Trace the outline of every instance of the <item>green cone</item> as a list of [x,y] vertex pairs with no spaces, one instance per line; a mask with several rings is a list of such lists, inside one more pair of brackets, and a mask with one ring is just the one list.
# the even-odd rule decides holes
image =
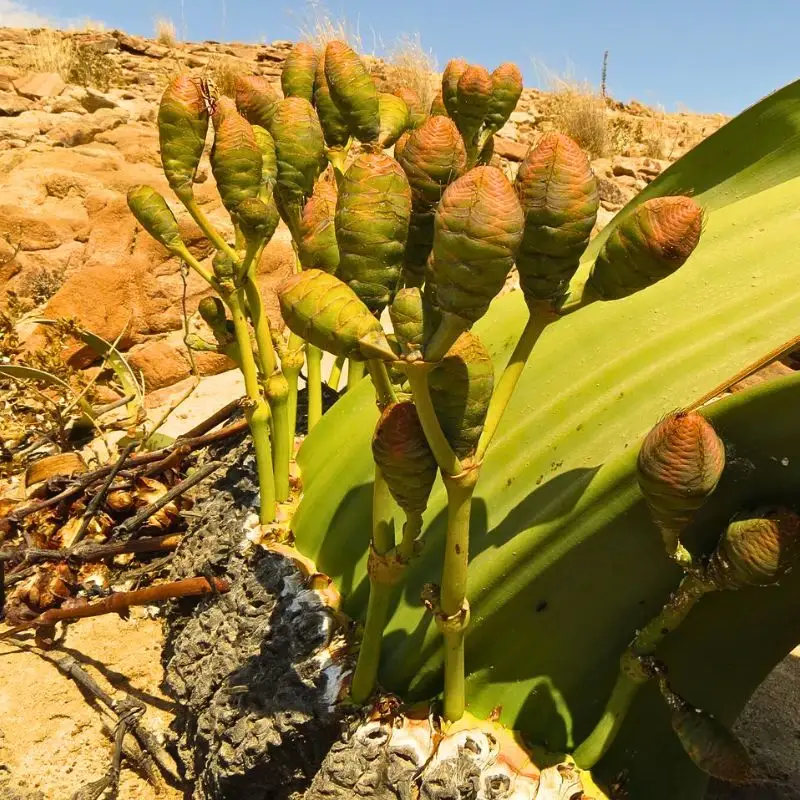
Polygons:
[[332,98],[325,73],[325,50],[318,59],[314,87],[314,102],[327,146],[333,148],[344,147],[348,142],[350,135],[347,123]]
[[273,117],[270,132],[275,142],[278,171],[276,197],[282,215],[293,234],[297,229],[300,215],[307,197],[312,195],[315,181],[325,166],[324,142],[319,120],[311,104],[301,98],[292,97],[280,101]]
[[622,298],[647,287],[670,275],[684,264],[698,244],[702,232],[703,212],[690,197],[674,196],[654,198],[640,204],[616,226],[605,243],[592,269],[587,286],[601,298],[606,300]]
[[236,208],[235,217],[246,240],[269,242],[278,227],[280,216],[270,194],[268,203],[259,198],[249,198],[245,200]]
[[245,199],[253,199],[258,196],[262,183],[263,158],[251,125],[236,111],[233,101],[224,96],[219,101],[214,117],[215,137],[210,157],[212,169],[223,204],[232,215]]
[[299,97],[311,103],[313,99],[314,82],[317,63],[317,55],[312,46],[306,42],[297,42],[285,60],[281,76],[281,85],[285,97]]
[[225,308],[221,298],[214,296],[208,296],[201,299],[198,307],[198,311],[201,317],[206,323],[212,331],[220,346],[224,346],[234,341],[234,333],[228,326],[233,324],[227,319]]
[[333,354],[357,359],[375,357],[379,353],[389,361],[395,358],[379,322],[351,289],[336,277],[318,269],[308,269],[289,277],[277,291],[283,317],[290,330],[308,342]]
[[141,185],[130,188],[127,197],[127,204],[137,220],[152,237],[170,251],[181,249],[185,246],[180,234],[177,221],[173,213],[168,206],[164,197],[147,185]]
[[415,129],[421,126],[424,122],[428,115],[417,93],[409,87],[397,87],[391,92],[396,96],[404,101],[408,109],[409,115],[409,127]]
[[436,301],[440,310],[456,315],[471,324],[485,314],[491,301],[501,290],[512,267],[523,232],[523,213],[512,186],[498,168],[482,166],[474,168],[450,185],[445,192],[436,213],[433,248],[432,275],[436,288]]
[[312,267],[334,274],[338,268],[340,257],[336,237],[334,221],[337,198],[337,191],[334,183],[320,180],[315,186],[314,193],[305,205],[300,223],[300,238],[297,243],[299,260],[304,267]]
[[235,100],[238,111],[252,125],[257,125],[269,131],[272,118],[281,98],[274,88],[270,80],[264,77],[258,76],[238,75],[235,80]]
[[240,351],[236,339],[233,322],[227,319],[224,305],[221,299],[215,296],[203,297],[198,306],[198,312],[211,330],[217,345],[215,350],[226,355],[237,365],[241,365]]
[[753,782],[756,777],[756,772],[748,751],[737,737],[712,715],[692,706],[669,688],[665,680],[660,681],[662,693],[671,711],[671,724],[684,750],[697,767],[707,774],[727,783],[744,784]]
[[277,160],[275,143],[270,133],[265,129],[259,126],[253,125],[253,132],[256,142],[262,155],[262,184],[274,188],[277,181]]
[[394,499],[407,516],[421,515],[425,510],[438,470],[437,463],[429,446],[417,414],[416,406],[411,401],[390,404],[383,412],[378,422],[372,442],[373,457],[383,476]]
[[409,126],[410,120],[408,107],[402,99],[393,94],[385,93],[379,93],[380,132],[377,143],[382,150],[392,146],[406,130]]
[[430,393],[437,417],[447,440],[458,457],[463,460],[473,455],[479,442],[494,387],[493,365],[490,357],[480,339],[470,332],[463,332],[439,364],[429,374]]
[[515,109],[523,90],[523,77],[517,65],[511,62],[506,62],[497,67],[491,74],[492,87],[490,100],[484,123],[487,131],[494,133],[500,130],[508,120],[511,114]]
[[709,562],[708,575],[720,589],[737,589],[749,586],[768,586],[776,583],[792,569],[800,555],[800,517],[792,511],[781,507],[761,507],[750,513],[740,514],[729,524]]
[[412,209],[403,267],[406,285],[421,285],[425,267],[433,245],[434,217],[435,210],[447,185],[462,175],[466,167],[467,156],[463,141],[454,123],[446,116],[429,117],[419,129],[412,132],[401,151],[396,157],[407,176],[412,190]]
[[439,116],[428,118],[421,127],[412,132],[398,157],[398,161],[406,174],[416,205],[420,202],[432,207],[438,204],[446,187],[453,181],[462,175],[466,167],[466,151],[461,137],[455,124],[448,117]]
[[354,137],[365,143],[377,141],[380,131],[379,102],[378,93],[373,80],[356,52],[342,41],[330,41],[325,52],[325,72],[332,99],[341,113]]
[[183,74],[171,82],[163,94],[158,113],[158,126],[162,166],[169,185],[180,199],[187,200],[192,196],[193,184],[199,162],[203,152],[209,121],[208,113],[199,78]]
[[361,299],[374,314],[379,315],[390,302],[398,286],[411,211],[411,192],[405,174],[395,160],[382,153],[362,153],[347,170],[340,185],[335,218],[336,234],[340,255],[338,275]]
[[414,349],[421,350],[423,345],[423,305],[421,289],[414,287],[409,287],[398,290],[389,308],[389,313],[395,334],[402,347],[406,350]]
[[677,412],[668,416],[651,429],[645,438],[638,454],[637,467],[638,483],[648,505],[652,516],[661,531],[669,554],[673,555],[679,543],[679,536],[694,514],[707,500],[716,488],[725,468],[725,451],[724,444],[708,421],[696,412]]
[[441,93],[442,103],[447,114],[456,122],[458,118],[458,83],[464,72],[468,69],[469,65],[464,59],[458,58],[449,60],[443,72]]
[[486,69],[479,65],[472,65],[467,68],[460,77],[457,84],[456,99],[457,114],[455,118],[459,129],[467,142],[472,142],[483,124],[492,96],[492,78]]
[[517,258],[521,286],[528,302],[554,299],[561,295],[578,266],[580,258],[587,246],[596,220],[599,202],[596,180],[583,150],[571,139],[564,134],[553,132],[544,135],[536,147],[529,150],[517,173],[515,188],[525,215],[525,231]]

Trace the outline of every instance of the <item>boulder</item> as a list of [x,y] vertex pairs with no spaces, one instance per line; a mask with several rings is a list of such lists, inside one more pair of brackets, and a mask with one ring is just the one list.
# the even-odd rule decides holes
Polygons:
[[47,135],[54,144],[66,147],[73,147],[92,142],[97,135],[120,126],[128,120],[128,113],[121,109],[101,108],[95,113],[59,124],[52,128]]
[[494,139],[494,154],[511,161],[520,162],[524,159],[529,148],[527,144],[510,140],[495,134]]
[[23,112],[30,110],[33,104],[31,100],[25,98],[13,92],[5,91],[0,91],[0,116],[11,117],[17,116]]
[[47,73],[31,73],[15,81],[13,85],[17,93],[22,96],[33,100],[38,100],[46,98],[55,97],[61,94],[67,85],[58,73],[50,72]]

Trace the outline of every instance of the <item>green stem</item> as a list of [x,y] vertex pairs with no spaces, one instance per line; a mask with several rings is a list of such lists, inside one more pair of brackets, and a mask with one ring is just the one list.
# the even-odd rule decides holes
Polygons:
[[414,556],[415,544],[420,533],[421,533],[423,520],[421,513],[406,517],[406,521],[403,528],[402,538],[398,549],[398,553],[401,559],[407,562]]
[[459,475],[463,470],[462,464],[450,446],[440,426],[431,398],[428,384],[427,373],[435,365],[425,362],[416,362],[403,365],[409,381],[418,415],[427,440],[436,460],[444,475]]
[[235,250],[240,251],[245,250],[247,243],[239,225],[234,219],[233,221],[235,240]]
[[363,361],[357,361],[351,358],[348,362],[347,390],[352,390],[364,376],[365,372],[365,365]]
[[340,381],[343,367],[347,357],[339,355],[336,359],[332,366],[327,382],[328,386],[335,391],[338,391]]
[[377,680],[382,636],[387,620],[392,590],[392,586],[371,581],[364,632],[351,685],[351,698],[357,704],[364,704],[372,693]]
[[534,346],[549,323],[553,321],[552,315],[546,313],[540,314],[531,312],[509,361],[492,395],[483,429],[476,452],[476,460],[481,461],[496,432],[503,415],[510,401]]
[[306,348],[307,374],[308,420],[308,433],[319,422],[322,416],[322,390],[321,369],[322,351],[314,345],[308,344]]
[[262,524],[272,522],[275,518],[276,509],[275,490],[269,429],[270,425],[270,410],[261,393],[256,364],[251,345],[247,323],[243,309],[244,305],[244,295],[242,289],[228,294],[226,300],[231,310],[231,314],[241,359],[241,364],[247,395],[249,400],[246,415],[253,439],[256,458],[260,495],[260,520]]
[[439,362],[446,354],[458,338],[470,325],[469,321],[457,315],[447,312],[443,312],[437,329],[425,346],[424,355],[426,362]]
[[644,683],[621,669],[619,673],[614,687],[600,719],[591,733],[578,747],[574,752],[573,757],[578,766],[584,769],[590,769],[603,757],[615,739],[639,690]]
[[264,309],[264,305],[252,269],[248,271],[244,287],[254,331],[259,354],[260,366],[264,380],[268,379],[276,369],[276,361],[268,319]]
[[216,278],[211,272],[204,268],[197,259],[193,256],[185,245],[181,245],[172,249],[172,252],[180,258],[201,277],[213,287],[216,291],[220,292],[220,287]]
[[641,686],[647,682],[649,676],[638,664],[638,658],[653,654],[667,635],[680,625],[700,598],[709,591],[714,591],[714,587],[695,574],[688,574],[659,613],[639,631],[621,658],[618,678],[600,720],[590,734],[576,749],[573,756],[579,767],[589,770],[604,756],[614,741]]
[[380,359],[371,359],[367,362],[367,366],[376,391],[377,401],[377,405],[381,410],[392,403],[396,402],[396,395],[385,365]]
[[194,220],[205,236],[209,239],[216,249],[224,253],[233,260],[234,264],[239,264],[239,257],[237,253],[222,237],[214,227],[199,206],[195,198],[192,196],[187,198],[181,198],[184,205]]
[[[381,642],[388,615],[393,583],[382,579],[376,570],[370,573],[370,592],[365,626],[356,667],[351,685],[351,696],[354,702],[362,705],[372,694],[376,681],[380,658]],[[376,465],[373,494],[372,548],[377,556],[385,556],[392,550],[395,544],[391,520],[391,495],[385,480],[380,470]]]
[[298,393],[298,381],[304,358],[304,342],[297,334],[291,333],[286,350],[285,358],[282,359],[282,370],[288,381],[288,420],[290,439],[293,443],[296,432],[297,403]]
[[438,623],[444,638],[444,717],[451,722],[462,718],[465,708],[465,676],[464,653],[466,631],[469,623],[469,607],[466,600],[469,554],[469,532],[472,498],[479,475],[479,469],[475,468],[456,476],[443,476],[448,498],[448,519],[444,563],[440,590]]
[[273,464],[276,502],[286,502],[290,496],[289,476],[292,451],[292,440],[289,433],[288,399],[289,395],[288,383],[285,376],[279,372],[275,372],[267,383],[267,393],[272,413],[273,449]]

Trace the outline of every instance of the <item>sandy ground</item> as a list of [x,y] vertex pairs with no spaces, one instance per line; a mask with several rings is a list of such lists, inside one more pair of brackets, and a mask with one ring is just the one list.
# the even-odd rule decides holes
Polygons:
[[[84,696],[76,684],[45,659],[3,641],[0,645],[0,799],[5,800],[68,800],[85,785],[102,777],[111,763],[113,748],[111,738],[103,732],[103,722],[113,727],[114,721]],[[170,724],[172,703],[158,690],[163,676],[160,660],[162,641],[160,621],[148,617],[145,609],[133,609],[128,621],[112,615],[82,620],[67,627],[65,638],[52,653],[55,657],[70,654],[118,701],[128,694],[143,701],[148,708],[141,721],[161,739]],[[159,795],[146,780],[126,766],[122,770],[119,800],[178,800],[183,794],[166,786]]]

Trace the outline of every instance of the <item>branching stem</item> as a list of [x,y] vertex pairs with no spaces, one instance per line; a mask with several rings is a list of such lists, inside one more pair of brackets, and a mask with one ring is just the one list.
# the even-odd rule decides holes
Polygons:
[[620,660],[620,669],[615,686],[598,723],[586,739],[578,746],[573,755],[578,766],[589,770],[605,755],[613,743],[631,707],[640,687],[648,681],[651,676],[638,664],[639,657],[652,655],[667,635],[680,625],[700,598],[708,592],[714,591],[715,587],[697,574],[688,574],[659,613],[638,632]]

